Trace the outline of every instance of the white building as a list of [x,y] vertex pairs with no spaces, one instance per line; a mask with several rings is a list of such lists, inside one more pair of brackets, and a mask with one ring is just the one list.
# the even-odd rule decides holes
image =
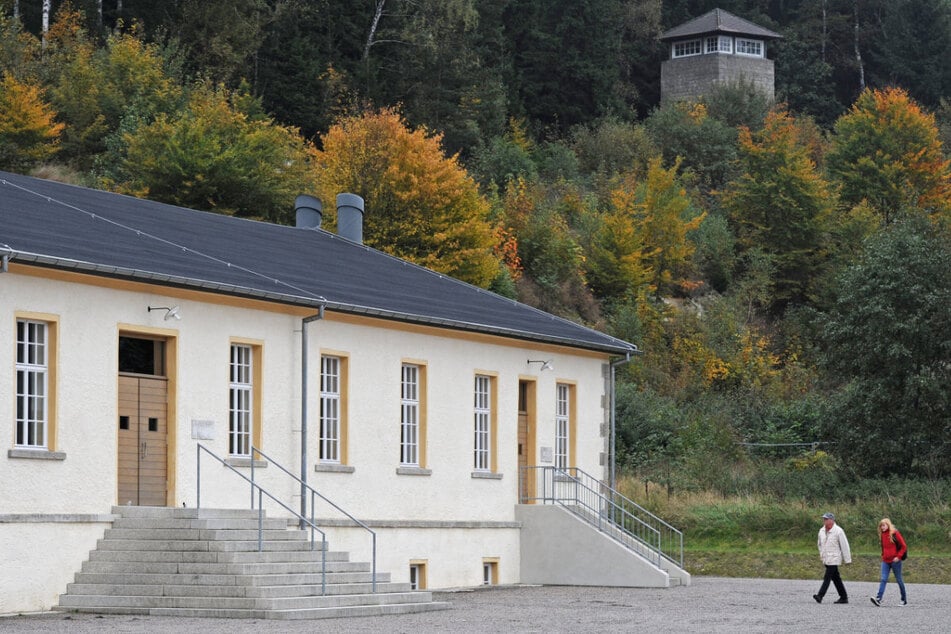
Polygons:
[[[362,246],[362,200],[349,194],[339,197],[340,226],[351,227],[347,238],[320,229],[314,200],[303,197],[296,228],[189,210],[124,196],[0,172],[0,395],[0,429],[7,439],[0,468],[0,613],[50,609],[112,520],[113,505],[196,506],[247,509],[252,501],[247,483],[197,447],[201,445],[279,495],[292,508],[312,513],[298,483],[275,467],[280,464],[379,533],[379,568],[430,588],[557,579],[531,558],[543,558],[544,531],[534,532],[532,550],[522,544],[533,505],[520,504],[519,469],[572,468],[610,482],[612,363],[629,359],[636,346]],[[366,558],[369,543],[329,506],[318,504],[313,513],[333,531],[333,543]],[[621,585],[668,585],[667,573],[648,565],[647,582]],[[531,476],[520,492],[529,499],[539,494]],[[267,503],[269,516],[291,515]]]

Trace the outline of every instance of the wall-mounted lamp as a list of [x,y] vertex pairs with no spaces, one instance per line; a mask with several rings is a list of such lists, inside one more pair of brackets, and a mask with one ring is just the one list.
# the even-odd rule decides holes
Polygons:
[[167,321],[173,318],[180,321],[181,317],[179,310],[180,310],[179,306],[168,307],[164,307],[160,306],[156,307],[148,306],[148,312],[152,312],[154,310],[163,310],[167,311],[165,315],[163,319]]
[[530,364],[536,363],[541,364],[540,371],[549,370],[553,370],[552,360],[528,360],[527,363]]

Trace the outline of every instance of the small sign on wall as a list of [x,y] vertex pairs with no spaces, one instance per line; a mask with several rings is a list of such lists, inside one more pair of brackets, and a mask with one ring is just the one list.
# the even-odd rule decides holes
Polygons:
[[200,440],[215,440],[215,422],[211,420],[200,420],[192,419],[191,423],[192,427],[192,438]]
[[543,463],[549,463],[549,464],[553,462],[553,448],[549,447],[540,447],[540,462]]

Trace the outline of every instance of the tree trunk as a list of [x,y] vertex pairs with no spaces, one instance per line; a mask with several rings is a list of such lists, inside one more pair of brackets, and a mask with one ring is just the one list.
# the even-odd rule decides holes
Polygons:
[[49,23],[51,8],[51,4],[52,0],[43,0],[42,9],[42,48],[45,49],[47,42],[47,36],[49,29]]
[[366,62],[369,56],[370,49],[373,45],[375,41],[375,34],[381,17],[383,12],[386,0],[376,0],[376,7],[366,42],[363,54],[363,58]]
[[821,50],[821,56],[824,63],[826,62],[826,52],[828,32],[827,13],[827,0],[822,0],[822,27]]
[[859,42],[859,21],[858,0],[853,0],[854,20],[853,34],[854,36],[854,50],[859,76],[859,93],[863,93],[866,87],[865,82],[864,67],[860,51]]

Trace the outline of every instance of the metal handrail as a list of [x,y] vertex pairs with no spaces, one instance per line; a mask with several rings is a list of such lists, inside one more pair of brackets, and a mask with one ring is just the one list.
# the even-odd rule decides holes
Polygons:
[[[679,530],[596,478],[575,467],[563,468],[545,466],[521,467],[520,502],[539,501],[546,504],[560,504],[603,532],[608,533],[618,541],[660,567],[661,557],[683,568],[683,533]],[[526,491],[535,491],[535,487],[526,487],[524,481],[533,474],[541,477],[541,494],[526,495]]]
[[[264,458],[304,487],[311,492],[310,506],[311,512],[311,522],[314,522],[315,504],[315,496],[319,498],[337,510],[360,527],[369,532],[371,536],[372,572],[372,592],[376,593],[376,565],[377,561],[376,552],[376,533],[363,522],[356,518],[338,505],[314,489],[309,485],[259,449],[251,446],[251,459],[252,486],[254,478],[254,464],[253,457],[256,453]],[[252,496],[252,509],[253,507],[253,494]]]
[[[251,484],[252,498],[251,508],[254,509],[254,493],[256,489],[258,496],[258,552],[263,551],[263,520],[264,516],[263,497],[265,495],[280,506],[311,527],[311,551],[315,546],[315,531],[321,534],[322,539],[321,560],[321,594],[326,594],[326,560],[327,544],[326,533],[317,527],[313,520],[309,520],[293,510],[283,503],[272,494],[240,472],[201,443],[197,443],[197,474],[196,509],[201,509],[201,456],[203,450],[237,475]],[[373,581],[375,593],[375,573]]]

